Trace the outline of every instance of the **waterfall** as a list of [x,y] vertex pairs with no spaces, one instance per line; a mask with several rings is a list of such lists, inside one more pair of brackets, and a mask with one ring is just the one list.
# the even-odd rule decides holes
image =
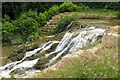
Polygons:
[[38,54],[36,53],[40,51],[41,54],[42,52],[49,49],[53,44],[58,43],[60,42],[58,41],[49,41],[49,42],[42,44],[39,48],[32,50],[34,51],[29,51],[25,53],[23,58],[22,59],[22,60],[9,63],[4,66],[0,67],[0,72],[1,70],[0,74],[0,78],[4,77],[5,78],[10,78],[10,73],[15,70],[21,68],[30,68],[34,66],[37,62],[39,59],[39,58],[34,60],[28,61],[23,61],[28,57],[29,57],[33,55],[34,55]]
[[[63,55],[67,53],[68,54],[72,52],[77,50],[78,49],[85,47],[90,44],[94,43],[97,39],[99,36],[104,35],[105,30],[103,29],[98,29],[100,28],[96,29],[92,28],[94,30],[82,31],[79,33],[78,34],[78,35],[71,40],[72,39],[69,39],[69,43],[66,44],[69,44],[65,47],[67,48],[61,47],[65,45],[64,44],[58,45],[59,48],[60,46],[63,50],[60,52],[53,58],[48,62],[50,63],[45,64],[49,66],[53,63],[54,63],[55,59],[56,60]],[[64,36],[62,40],[61,41],[61,42],[64,41]],[[64,35],[69,34],[71,33],[67,33]],[[70,35],[69,35],[70,37],[72,36]]]
[[41,51],[38,53],[42,53],[44,51],[49,49],[53,44],[58,43],[60,42],[58,41],[50,41],[44,44],[40,47],[36,49],[32,50],[34,51],[29,51],[25,53],[25,55],[23,59],[24,59],[31,56],[35,54],[37,54],[38,51]]
[[36,64],[39,59],[40,58],[33,60],[29,61],[25,61],[15,66],[11,69],[7,69],[0,72],[0,77],[10,78],[10,75],[9,74],[13,71],[20,68],[31,68]]
[[63,50],[70,40],[71,38],[72,40],[72,35],[74,34],[70,33],[66,33],[56,48],[55,51],[54,51],[50,53],[45,55],[46,58],[53,54],[62,50]]
[[[45,51],[46,51],[51,48],[54,44],[58,43],[59,44],[55,47],[54,51],[48,52],[50,53],[45,54],[45,59],[52,55],[52,54],[56,54],[57,55],[53,57],[44,65],[48,66],[52,65],[56,60],[62,56],[73,52],[81,48],[86,47],[90,44],[92,44],[97,40],[103,36],[106,30],[104,29],[92,27],[90,27],[86,29],[81,31],[82,30],[78,31],[70,32],[65,33],[65,34],[61,40],[62,41],[50,41],[40,45],[39,47],[33,50],[29,51],[28,50],[25,54],[24,52],[24,56],[20,61],[16,61],[14,62],[8,63],[5,65],[1,67],[0,68],[0,78],[11,78],[10,73],[14,71],[19,73],[21,71],[25,71],[26,76],[27,75],[32,74],[35,72],[39,72],[39,70],[37,70],[33,69],[33,68],[40,59],[39,57],[29,61],[27,60],[26,59],[26,58],[31,57],[35,55],[40,55]],[[18,74],[14,74],[16,75]],[[19,76],[15,76],[17,77]]]

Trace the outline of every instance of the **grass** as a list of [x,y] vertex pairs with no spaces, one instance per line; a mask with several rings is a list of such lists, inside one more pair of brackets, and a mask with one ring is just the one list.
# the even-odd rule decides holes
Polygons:
[[104,9],[84,9],[79,11],[82,13],[86,13],[91,14],[91,13],[96,14],[100,14],[100,15],[104,14],[105,15],[109,15],[116,16],[118,12],[119,11],[115,11]]
[[[65,64],[60,67],[57,71],[52,71],[50,70],[45,73],[41,73],[43,72],[34,75],[35,78],[77,78],[75,77],[80,78],[118,78],[118,59],[113,57],[115,56],[113,55],[118,55],[117,51],[118,47],[116,47],[118,46],[114,47],[107,49],[109,48],[104,48],[98,52],[98,55],[102,56],[102,60],[88,59],[82,58],[84,59],[80,58],[76,58],[68,61],[67,60]],[[103,15],[101,14],[110,15],[116,16],[117,12],[118,11],[114,11],[99,9],[100,10],[96,9],[92,10],[93,9],[89,9],[85,10],[81,10],[80,13],[93,14],[98,14]],[[55,37],[56,41],[59,36],[61,39],[61,35],[60,37],[58,33],[58,37]],[[91,47],[93,46],[88,46]]]
[[54,71],[52,70],[48,70],[45,74],[44,72],[38,73],[33,76],[36,78],[118,78],[118,57],[117,59],[118,53],[118,45],[115,45],[117,46],[111,48],[107,48],[103,47],[102,49],[97,52],[97,55],[101,56],[103,58],[95,60],[94,58],[89,59],[83,58],[77,58],[71,59],[67,61],[65,61],[65,64],[61,66],[58,70]]
[[[119,78],[119,76],[118,71],[119,73],[118,64],[118,55],[119,51],[118,53],[120,46],[120,43],[119,43],[115,45],[110,44],[113,46],[110,47],[104,46],[98,50],[97,51],[95,54],[100,57],[96,58],[94,57],[90,58],[84,57],[84,56],[73,58],[67,58],[64,60],[62,65],[56,70],[51,70],[49,69],[45,71],[47,72],[42,71],[41,73],[37,73],[32,76],[35,78]],[[91,44],[88,48],[84,48],[85,50],[93,47],[95,45],[99,43],[102,45],[104,43],[100,43],[99,41],[96,41],[92,46]],[[89,51],[88,53],[90,54]],[[83,56],[84,54],[85,54],[84,52]]]

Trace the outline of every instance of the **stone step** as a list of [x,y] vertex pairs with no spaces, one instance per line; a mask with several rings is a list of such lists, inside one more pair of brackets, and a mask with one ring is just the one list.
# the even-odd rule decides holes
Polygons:
[[49,20],[49,23],[53,22],[57,22],[61,19],[51,19],[53,20]]
[[56,20],[61,19],[61,17],[52,17],[52,20]]
[[50,25],[55,25],[59,22],[52,22],[50,23],[48,24]]
[[44,27],[48,27],[47,23]]
[[61,13],[52,17],[52,19],[48,21],[46,25],[44,27],[48,28],[53,27],[51,28],[56,27],[57,23],[58,25],[59,20],[66,16],[71,15],[71,12],[64,12],[66,13]]
[[55,22],[49,22],[44,26],[50,25],[54,25],[58,24],[58,21],[53,21]]
[[56,25],[50,25],[47,27],[56,27]]

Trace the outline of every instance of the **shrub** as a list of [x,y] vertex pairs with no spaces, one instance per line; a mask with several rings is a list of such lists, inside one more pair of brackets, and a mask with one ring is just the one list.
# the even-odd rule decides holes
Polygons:
[[14,33],[13,33],[16,29],[16,28],[12,23],[12,21],[11,21],[9,16],[8,15],[4,15],[6,16],[2,19],[2,39],[3,45],[10,44],[11,42],[11,38],[12,38]]
[[75,4],[74,4],[71,2],[65,2],[59,6],[59,11],[62,12],[69,12],[76,11],[80,8]]
[[47,22],[50,18],[50,16],[46,10],[43,14],[46,16],[46,17]]
[[50,18],[55,15],[59,13],[59,7],[57,6],[53,6],[48,10],[49,18]]
[[27,18],[25,17],[30,17],[36,20],[37,22],[38,14],[36,11],[29,10],[28,12],[25,12],[21,14],[20,18],[25,19]]
[[117,17],[120,21],[120,13],[118,11]]
[[39,37],[41,30],[39,28],[38,31],[34,32],[32,32],[32,33],[29,37],[28,35],[27,41],[33,41],[38,38],[39,38]]
[[75,20],[75,17],[73,16],[65,16],[64,18],[60,19],[59,23],[58,21],[58,25],[57,28],[52,32],[55,33],[59,33],[65,30],[70,23]]
[[[36,34],[34,33],[38,33],[39,35],[40,29],[40,24],[38,22],[38,17],[37,12],[31,11],[31,10],[28,12],[23,13],[20,17],[13,22],[13,23],[17,28],[15,31],[15,33],[20,33],[22,36],[22,38],[24,42],[29,41],[31,41],[31,38],[29,38],[30,36]],[[35,35],[34,37],[36,37]]]
[[10,22],[10,17],[8,15],[4,15],[6,16],[2,19],[2,23],[9,22]]
[[10,44],[11,42],[11,38],[13,35],[13,31],[15,30],[15,26],[11,23],[7,21],[8,22],[3,23],[2,26],[2,42],[5,44]]
[[41,26],[42,26],[47,23],[47,15],[46,17],[45,13],[40,13],[38,17],[38,21]]

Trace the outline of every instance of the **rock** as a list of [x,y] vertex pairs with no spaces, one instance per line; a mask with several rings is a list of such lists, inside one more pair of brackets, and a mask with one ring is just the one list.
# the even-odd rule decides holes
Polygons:
[[20,53],[25,49],[25,45],[23,44],[21,45],[19,45],[15,52]]
[[29,44],[23,44],[19,45],[15,51],[14,50],[12,54],[9,55],[11,56],[7,57],[12,61],[17,61],[21,60],[24,56],[25,52],[28,51],[32,50],[38,47],[39,44],[31,43],[27,43]]
[[105,47],[110,48],[118,44],[118,37],[113,35],[108,35],[109,33],[103,37],[102,42],[102,43]]
[[105,16],[106,21],[107,20],[110,20],[114,18],[111,16]]
[[29,44],[25,44],[25,47],[28,52],[28,50],[32,50],[39,47],[37,46],[40,44],[30,43]]
[[113,47],[118,44],[118,39],[120,36],[117,31],[118,31],[118,26],[113,26],[115,27],[111,27],[110,30],[111,31],[107,31],[109,32],[102,38],[102,43],[105,47],[109,48]]
[[7,58],[10,59],[12,61],[17,61],[18,60],[17,57],[18,54],[17,53],[14,53],[10,54],[11,55]]

